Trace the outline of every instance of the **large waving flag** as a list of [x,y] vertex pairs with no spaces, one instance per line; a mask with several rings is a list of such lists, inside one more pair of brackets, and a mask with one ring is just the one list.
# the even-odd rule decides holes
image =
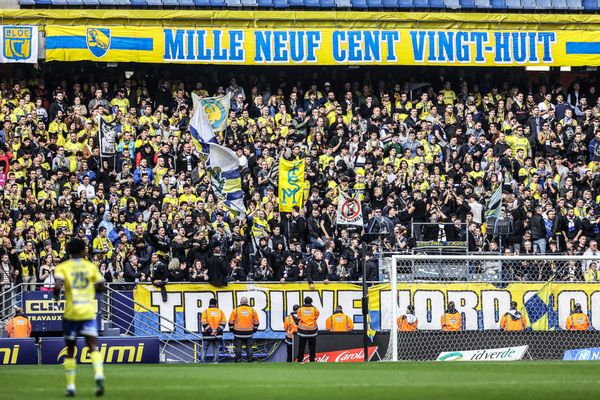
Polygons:
[[500,216],[500,212],[502,203],[502,185],[500,185],[490,198],[487,204],[487,209],[485,212],[485,219],[486,221],[491,218],[497,218]]
[[217,97],[212,97],[202,98],[194,93],[192,95],[194,109],[199,109],[201,105],[214,132],[220,132],[226,129],[231,104],[232,92],[226,94],[228,95]]
[[526,312],[527,316],[527,328],[538,331],[548,331],[548,320],[551,309],[552,280],[548,280],[542,287],[542,288],[526,301],[521,312]]
[[[217,143],[217,140],[214,131],[205,111],[202,107],[197,107],[195,111],[190,122],[190,131],[191,135],[195,142],[196,146],[200,148],[202,144],[209,143]],[[192,95],[196,96],[195,94]]]
[[241,178],[239,164],[239,158],[231,149],[217,144],[208,143],[208,157],[206,164],[209,173],[211,177],[212,186],[216,196],[225,201],[225,205],[241,219],[245,217],[245,207],[243,201],[243,194],[241,186]]

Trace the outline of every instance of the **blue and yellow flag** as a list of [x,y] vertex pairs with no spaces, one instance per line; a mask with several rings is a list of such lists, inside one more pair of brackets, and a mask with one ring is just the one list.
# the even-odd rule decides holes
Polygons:
[[202,98],[194,94],[192,95],[194,109],[198,109],[200,105],[201,105],[214,132],[223,132],[227,127],[229,112],[231,105],[232,94],[231,92],[223,96],[215,97],[208,97]]
[[304,172],[305,168],[304,159],[300,161],[288,161],[282,158],[279,160],[279,191],[278,195],[279,199],[279,210],[282,212],[291,212],[294,206],[302,207],[303,200]]
[[209,174],[210,174],[212,187],[217,197],[223,199],[227,208],[237,214],[238,218],[242,219],[245,215],[245,208],[243,200],[243,193],[241,185],[241,179],[239,167],[239,159],[235,153],[230,149],[216,144],[208,143],[208,159],[206,163]]
[[541,289],[537,292],[525,302],[522,311],[526,312],[527,318],[527,324],[526,328],[530,328],[537,331],[548,331],[548,321],[551,304],[552,286],[552,280],[549,280],[543,285]]

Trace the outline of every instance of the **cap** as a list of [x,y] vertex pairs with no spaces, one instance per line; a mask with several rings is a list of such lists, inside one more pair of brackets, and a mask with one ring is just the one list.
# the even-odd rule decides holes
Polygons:
[[298,113],[306,111],[301,107],[300,106],[297,110]]

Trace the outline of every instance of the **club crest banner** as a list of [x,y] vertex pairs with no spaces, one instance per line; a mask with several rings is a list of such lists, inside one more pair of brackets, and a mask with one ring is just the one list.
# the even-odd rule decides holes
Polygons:
[[37,63],[38,57],[38,53],[39,39],[37,26],[9,26],[5,25],[0,27],[0,41],[2,48],[0,55],[0,63]]

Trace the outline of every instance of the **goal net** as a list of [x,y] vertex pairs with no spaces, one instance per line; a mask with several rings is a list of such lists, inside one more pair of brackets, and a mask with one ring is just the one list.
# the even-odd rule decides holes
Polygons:
[[[542,359],[584,358],[591,355],[589,351],[567,351],[600,347],[600,285],[596,266],[600,264],[600,257],[568,256],[521,256],[477,255],[444,256],[436,255],[402,255],[385,257],[381,271],[383,280],[389,282],[389,290],[383,290],[379,300],[379,330],[390,333],[388,346],[384,359],[391,361],[406,360],[469,359],[473,360],[527,358]],[[586,316],[590,326],[586,329],[582,315]]]

